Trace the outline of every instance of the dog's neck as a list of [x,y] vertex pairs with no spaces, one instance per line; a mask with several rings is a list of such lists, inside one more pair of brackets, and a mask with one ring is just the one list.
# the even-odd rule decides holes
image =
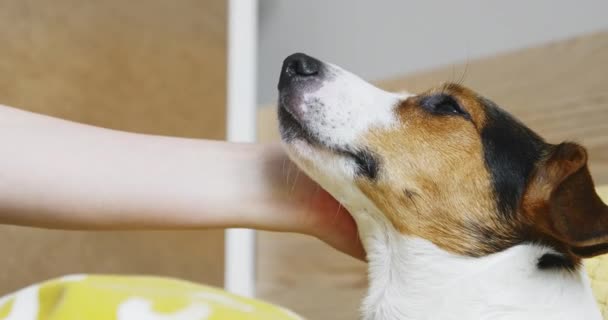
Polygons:
[[535,245],[519,245],[498,253],[480,258],[463,257],[446,252],[428,241],[399,234],[388,222],[365,209],[348,208],[356,219],[363,242],[368,254],[370,287],[362,309],[365,320],[422,319],[519,319],[601,319],[587,279],[582,267],[572,271],[560,269],[540,270],[537,265],[539,258],[548,253],[554,253],[551,249]]

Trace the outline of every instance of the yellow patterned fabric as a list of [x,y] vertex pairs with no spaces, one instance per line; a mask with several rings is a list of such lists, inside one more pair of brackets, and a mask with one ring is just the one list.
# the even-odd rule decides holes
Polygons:
[[[608,320],[608,254],[585,260],[585,266],[591,281],[591,285],[599,307],[605,320]],[[598,188],[598,193],[604,201],[608,203],[608,186],[605,186]]]
[[68,276],[34,285],[0,299],[0,319],[9,320],[217,320],[292,320],[301,318],[285,309],[262,302],[233,295],[221,290],[184,281],[156,277],[84,275]]

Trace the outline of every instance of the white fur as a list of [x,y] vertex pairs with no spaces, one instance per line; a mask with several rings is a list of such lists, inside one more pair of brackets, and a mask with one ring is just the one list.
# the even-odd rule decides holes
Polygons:
[[383,91],[362,80],[355,75],[336,66],[325,64],[327,76],[318,89],[302,93],[302,101],[298,107],[299,120],[308,124],[307,128],[321,141],[327,145],[336,147],[349,146],[355,147],[360,133],[368,130],[372,127],[386,127],[397,123],[394,110],[404,96]]
[[377,239],[368,245],[370,265],[369,269],[370,287],[362,309],[364,319],[430,319],[453,320],[474,319],[528,320],[549,319],[555,320],[578,319],[601,319],[583,269],[572,272],[558,270],[544,271],[537,268],[537,260],[551,249],[532,245],[519,245],[499,253],[480,258],[464,257],[448,253],[426,240],[401,235],[387,226],[384,241]]
[[[321,147],[312,146],[305,141],[295,140],[286,146],[290,155],[306,173],[315,179],[351,212],[357,223],[362,241],[368,254],[370,287],[362,307],[363,318],[370,320],[416,319],[443,320],[489,319],[512,320],[543,319],[579,319],[592,320],[601,318],[583,268],[572,272],[557,270],[538,270],[537,260],[552,249],[531,244],[519,245],[504,251],[480,258],[465,257],[448,253],[426,240],[403,235],[396,231],[382,213],[354,184],[355,166],[352,160]],[[304,101],[316,101],[316,105],[308,103],[302,121],[330,146],[335,145],[357,148],[358,138],[371,127],[395,124],[394,109],[400,97],[375,88],[353,75],[332,66],[335,70],[332,78],[319,89],[305,94]]]

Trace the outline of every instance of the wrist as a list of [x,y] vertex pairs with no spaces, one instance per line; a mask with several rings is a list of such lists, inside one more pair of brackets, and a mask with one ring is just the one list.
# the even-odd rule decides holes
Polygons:
[[308,233],[310,222],[307,216],[309,212],[313,210],[314,196],[321,189],[292,163],[278,143],[272,144],[257,144],[250,154],[251,165],[248,170],[252,178],[251,183],[247,183],[250,189],[246,201],[243,201],[242,220],[250,227],[258,229],[304,233]]

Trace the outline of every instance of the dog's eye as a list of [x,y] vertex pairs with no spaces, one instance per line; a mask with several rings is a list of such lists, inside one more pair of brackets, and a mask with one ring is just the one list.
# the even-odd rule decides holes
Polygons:
[[440,113],[449,113],[460,114],[464,113],[460,107],[458,103],[457,103],[452,99],[447,99],[440,102],[434,106],[434,111]]
[[420,105],[425,109],[430,112],[435,114],[446,115],[460,115],[467,116],[468,114],[464,111],[456,100],[452,97],[446,94],[438,94],[434,95],[425,97],[420,101]]

